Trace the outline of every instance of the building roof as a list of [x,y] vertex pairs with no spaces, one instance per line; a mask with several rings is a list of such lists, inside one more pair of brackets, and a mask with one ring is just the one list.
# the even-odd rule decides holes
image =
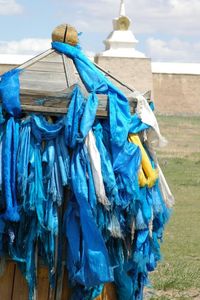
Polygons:
[[31,59],[32,57],[33,59],[33,55],[28,55],[12,54],[0,54],[0,64],[13,65],[18,65],[23,63]]
[[[78,84],[86,98],[88,96],[88,92],[72,59],[52,49],[50,49],[30,59],[30,56],[19,56],[19,55],[10,57],[6,55],[3,56],[3,60],[0,60],[4,64],[16,65],[21,64],[17,67],[21,70],[19,77],[20,81],[20,94],[22,110],[26,112],[30,111],[55,114],[61,114],[65,113],[70,102],[74,85]],[[102,71],[106,77],[126,95],[130,102],[132,111],[134,109],[135,101],[131,95],[133,90],[98,65],[95,66]],[[99,94],[98,97],[99,101],[99,105],[97,113],[98,117],[103,117],[107,116],[107,97],[103,94]]]
[[162,62],[152,62],[152,73],[156,73],[173,74],[200,75],[200,63],[180,63]]

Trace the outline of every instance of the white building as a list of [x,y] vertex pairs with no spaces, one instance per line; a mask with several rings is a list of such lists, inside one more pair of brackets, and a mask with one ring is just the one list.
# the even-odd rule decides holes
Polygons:
[[119,16],[113,20],[113,30],[104,42],[105,46],[105,51],[95,56],[95,62],[107,69],[116,76],[129,85],[143,92],[151,89],[156,105],[157,111],[166,114],[200,114],[200,64],[179,63],[153,62],[142,53],[136,50],[135,48],[138,42],[135,37],[131,29],[131,20],[126,14],[124,0],[121,0]]

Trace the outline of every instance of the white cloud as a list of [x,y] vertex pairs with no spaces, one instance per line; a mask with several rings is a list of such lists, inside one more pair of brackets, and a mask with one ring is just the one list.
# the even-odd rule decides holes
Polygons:
[[[153,60],[194,61],[199,61],[199,53],[200,11],[200,0],[126,0],[125,2],[127,15],[132,19],[133,25],[133,31],[139,40],[147,39],[147,52],[143,47],[142,51],[153,57]],[[69,7],[68,0],[50,0],[55,3],[55,12],[59,17],[59,23],[66,22],[66,17],[68,22],[84,33],[83,37],[80,39],[83,45],[86,40],[88,44],[83,46],[85,49],[99,52],[101,43],[112,30],[112,19],[118,16],[120,0],[80,0],[72,1]],[[50,47],[50,40],[46,39],[25,39],[18,41],[4,42],[0,42],[0,53],[10,53],[35,54],[43,51]],[[3,7],[5,12],[7,6],[7,13],[10,4],[9,12],[19,13],[22,7],[17,4],[19,0],[0,0],[0,15],[3,14]]]
[[[127,15],[132,19],[134,31],[137,33],[148,34],[164,32],[171,35],[199,35],[200,27],[200,0],[133,0],[126,0],[126,7]],[[91,0],[84,1],[82,0],[78,0],[72,3],[71,11],[73,9],[74,13],[71,17],[70,22],[82,30],[94,32],[108,32],[112,27],[111,20],[118,15],[119,1],[113,0],[98,0],[98,5],[97,1]]]
[[135,13],[135,21],[137,32],[144,33],[163,33],[175,36],[178,35],[199,35],[200,25],[199,19],[200,17],[200,0],[152,0],[150,4],[148,0],[137,0],[134,5]]
[[[147,44],[148,48],[146,52],[144,45],[142,50],[154,59],[158,60],[187,61],[191,62],[200,60],[199,42],[200,22],[200,0],[127,0],[125,2],[127,15],[132,19],[132,28],[134,33],[139,40],[141,34],[143,40],[148,38]],[[99,34],[105,38],[112,31],[112,19],[118,16],[119,10],[119,5],[120,1],[112,0],[97,0],[89,0],[85,1],[81,0],[77,0],[72,3],[72,8],[75,13],[71,15],[69,22],[75,26],[79,31],[83,31],[85,35],[89,32],[96,42]],[[94,49],[95,45],[90,42],[89,48]],[[157,38],[148,39],[149,36]],[[62,1],[66,3],[66,0],[59,0]],[[94,33],[97,37],[96,39]]]
[[9,42],[4,41],[0,41],[0,54],[28,54],[32,55],[40,53],[51,48],[51,40],[49,39],[42,39],[26,38],[28,39],[24,39],[17,41],[7,41]]
[[147,54],[151,57],[153,61],[159,61],[186,62],[200,62],[200,42],[191,42],[185,41],[178,39],[173,39],[169,41],[158,39],[153,38],[149,38],[147,41]]
[[0,15],[13,15],[22,13],[23,9],[22,5],[21,5],[14,0],[0,0]]

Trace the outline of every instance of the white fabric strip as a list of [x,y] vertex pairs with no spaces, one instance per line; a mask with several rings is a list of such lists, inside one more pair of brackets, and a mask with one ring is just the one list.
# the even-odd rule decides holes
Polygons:
[[167,140],[161,135],[158,123],[156,118],[147,101],[143,95],[136,91],[133,94],[133,96],[136,100],[137,98],[137,103],[136,112],[139,117],[142,121],[144,123],[152,127],[156,134],[153,139],[153,136],[152,138],[154,141],[155,146],[162,147],[166,145],[167,144]]
[[95,188],[96,194],[99,202],[103,204],[105,206],[109,206],[110,204],[109,200],[107,198],[104,185],[103,180],[101,169],[101,160],[100,155],[96,146],[96,143],[94,135],[92,131],[93,130],[90,130],[85,140],[85,144],[87,148],[90,160],[91,167],[92,171]]
[[174,206],[175,202],[175,200],[170,190],[166,180],[162,171],[158,163],[157,166],[159,173],[159,184],[162,195],[163,198],[167,206],[167,207],[172,208]]

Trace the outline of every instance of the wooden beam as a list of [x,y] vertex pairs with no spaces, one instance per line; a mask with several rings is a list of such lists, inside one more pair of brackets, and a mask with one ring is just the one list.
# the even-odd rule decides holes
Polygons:
[[[61,115],[65,115],[67,113],[68,109],[66,108],[48,107],[40,106],[24,105],[21,105],[22,111],[30,113],[31,112],[35,113],[39,113],[51,115],[56,115],[54,116]],[[96,116],[99,117],[107,117],[108,115],[107,111],[102,110],[98,110]]]
[[[12,262],[8,261],[5,266],[5,271],[0,277],[0,299],[4,300],[8,300],[12,299],[12,296],[14,287],[14,283],[15,269],[16,265]],[[3,259],[2,257],[1,260]]]
[[25,69],[34,64],[38,61],[49,55],[54,52],[56,51],[54,49],[50,49],[38,55],[24,63],[18,67],[17,68],[22,70]]
[[69,79],[68,68],[66,63],[65,56],[66,55],[62,54],[63,63],[65,76],[66,81],[68,89],[70,86]]

